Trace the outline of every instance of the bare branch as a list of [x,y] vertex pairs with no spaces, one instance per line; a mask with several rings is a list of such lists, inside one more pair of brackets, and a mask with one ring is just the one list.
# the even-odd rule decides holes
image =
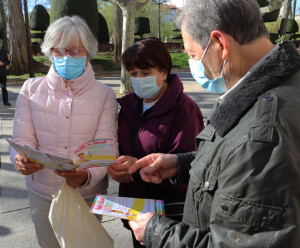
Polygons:
[[263,15],[267,13],[271,12],[276,9],[281,8],[284,0],[270,0],[269,5],[265,7],[260,8],[261,12],[262,16]]

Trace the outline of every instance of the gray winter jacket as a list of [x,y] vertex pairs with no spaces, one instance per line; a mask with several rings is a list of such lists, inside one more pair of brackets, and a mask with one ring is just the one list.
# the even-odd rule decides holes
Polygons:
[[[256,248],[300,248],[300,242],[300,65],[300,56],[292,43],[287,42],[280,45],[279,49],[275,52],[243,82],[230,92],[221,105],[216,105],[209,119],[207,127],[196,137],[198,145],[197,153],[178,154],[179,171],[176,181],[190,180],[185,205],[183,223],[173,221],[163,216],[155,215],[148,222],[145,233],[145,247],[188,247],[231,248],[235,247]],[[184,167],[192,161],[189,173]]]

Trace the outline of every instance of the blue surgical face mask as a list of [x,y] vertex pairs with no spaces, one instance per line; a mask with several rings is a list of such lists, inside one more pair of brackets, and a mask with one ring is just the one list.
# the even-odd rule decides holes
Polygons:
[[131,77],[132,85],[133,88],[136,95],[141,98],[143,99],[147,99],[152,98],[157,95],[161,87],[162,86],[157,86],[156,75],[155,76],[139,77]]
[[203,62],[202,62],[208,48],[211,40],[210,40],[203,53],[201,60],[197,60],[197,61],[189,59],[189,65],[192,75],[199,85],[204,89],[213,93],[223,93],[227,91],[226,85],[225,82],[223,75],[224,68],[226,63],[226,60],[224,61],[222,70],[221,75],[221,76],[212,80],[206,77]]
[[62,77],[68,80],[70,80],[78,77],[82,74],[85,69],[86,60],[86,56],[78,57],[72,57],[68,55],[67,55],[63,57],[58,57],[52,56],[52,58],[53,66],[56,72]]

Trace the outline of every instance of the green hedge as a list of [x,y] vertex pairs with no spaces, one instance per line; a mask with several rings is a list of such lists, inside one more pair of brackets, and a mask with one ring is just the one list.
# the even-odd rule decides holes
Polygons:
[[59,19],[65,16],[72,16],[76,15],[84,19],[97,39],[98,39],[99,29],[99,20],[98,13],[97,0],[52,0],[51,3],[50,21],[51,23],[58,19]]
[[47,30],[48,27],[50,22],[50,17],[47,11],[44,6],[40,5],[36,5],[32,11],[30,15],[30,29],[32,30],[39,31],[43,31]]

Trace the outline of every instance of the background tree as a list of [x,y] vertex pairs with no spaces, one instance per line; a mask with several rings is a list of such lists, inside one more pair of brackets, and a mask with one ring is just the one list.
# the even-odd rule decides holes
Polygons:
[[293,19],[295,19],[296,15],[297,1],[298,0],[293,0],[292,16]]
[[119,6],[118,4],[112,3],[108,1],[110,0],[98,0],[98,7],[99,11],[103,16],[108,24],[109,36],[112,40],[114,45],[114,60],[117,64],[121,62],[122,40],[122,30],[123,20],[122,11]]
[[109,37],[110,37],[113,35],[114,31],[114,5],[111,3],[105,0],[101,0],[101,1],[98,0],[98,11],[104,18],[106,22],[108,27]]
[[288,18],[291,11],[291,4],[292,0],[284,0],[283,7],[282,22],[281,27],[282,25],[282,33],[283,35],[286,34],[286,31],[288,23]]
[[21,0],[6,0],[8,11],[9,34],[11,42],[10,49],[11,62],[10,67],[11,72],[15,75],[19,75],[23,74],[27,72],[29,62],[28,57],[26,41],[25,37],[26,37],[24,18],[22,11],[22,5]]
[[98,42],[101,44],[108,44],[109,42],[109,33],[107,24],[105,18],[99,13],[98,12],[99,22],[99,27]]
[[123,20],[122,11],[118,4],[114,4],[114,31],[115,29],[114,36],[114,58],[115,62],[119,63],[121,62],[122,46],[122,36]]
[[[134,41],[134,26],[135,14],[150,0],[146,0],[143,2],[138,1],[140,0],[111,0],[111,2],[118,4],[122,11],[123,17],[122,43],[122,54],[129,46],[133,45]],[[132,92],[131,82],[130,79],[129,74],[123,66],[121,68],[121,83],[120,92],[121,94],[125,94],[131,92]]]
[[143,35],[149,33],[150,33],[150,25],[149,18],[145,17],[136,17],[135,20],[135,25],[134,34],[136,35],[140,35],[139,40],[143,39]]
[[[149,18],[150,24],[150,33],[144,37],[158,37],[158,8],[157,4],[152,1],[150,1],[138,12],[138,16],[146,17]],[[172,20],[168,20],[167,16],[171,13],[170,9],[165,7],[166,5],[167,4],[162,4],[160,10],[161,20],[160,25],[161,23],[161,35],[162,41],[164,41],[166,36],[169,41],[173,32],[172,30],[172,26],[174,25]]]
[[41,54],[41,50],[40,45],[44,39],[45,33],[50,23],[50,16],[48,12],[44,6],[39,4],[33,8],[33,9],[30,15],[30,28],[33,32],[31,33],[32,43],[32,51],[34,55],[36,55]]
[[30,29],[36,31],[40,31],[44,33],[47,29],[50,23],[50,16],[47,11],[45,7],[42,5],[36,5],[33,9],[30,15]]
[[50,19],[51,24],[52,22],[65,16],[71,16],[75,15],[79,16],[85,20],[92,31],[97,40],[98,38],[99,28],[98,11],[97,4],[97,0],[52,0],[51,2]]
[[25,21],[26,39],[27,46],[28,62],[28,68],[29,74],[31,78],[34,77],[33,64],[32,52],[31,43],[30,31],[29,22],[28,11],[27,0],[23,0],[24,11],[25,17]]
[[5,11],[4,7],[4,3],[3,0],[0,0],[0,6],[1,22],[1,33],[2,45],[5,50],[8,51],[8,47],[7,30],[7,20]]

